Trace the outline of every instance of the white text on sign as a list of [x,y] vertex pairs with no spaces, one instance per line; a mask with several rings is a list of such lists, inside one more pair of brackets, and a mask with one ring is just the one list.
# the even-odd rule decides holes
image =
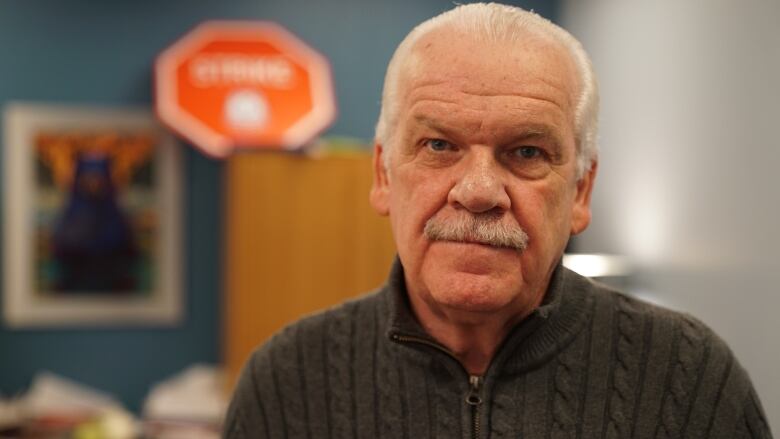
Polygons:
[[218,86],[230,86],[241,85],[262,86],[283,89],[288,89],[294,86],[294,76],[293,67],[287,59],[281,56],[249,56],[225,53],[216,53],[212,54],[205,54],[193,59],[189,66],[189,71],[195,86],[204,88]]

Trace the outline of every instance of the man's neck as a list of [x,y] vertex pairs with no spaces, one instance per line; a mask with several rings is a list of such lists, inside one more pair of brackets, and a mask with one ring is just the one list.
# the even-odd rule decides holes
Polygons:
[[441,309],[434,304],[430,304],[413,294],[409,295],[412,310],[425,331],[454,354],[468,372],[473,375],[484,375],[499,347],[513,327],[527,316],[541,304],[544,294],[542,293],[523,306],[489,313],[478,313],[466,311]]

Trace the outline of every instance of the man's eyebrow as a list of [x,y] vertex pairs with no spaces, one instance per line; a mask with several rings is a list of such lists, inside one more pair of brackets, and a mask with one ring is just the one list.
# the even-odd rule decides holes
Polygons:
[[435,119],[425,115],[418,114],[413,116],[414,121],[421,124],[433,129],[444,132],[449,131],[446,125]]
[[459,127],[450,123],[449,124],[444,121],[439,120],[426,115],[421,115],[419,114],[412,117],[413,121],[447,138],[454,138],[459,137]]
[[[520,123],[515,127],[512,128],[511,138],[513,143],[531,140],[540,140],[549,139],[558,145],[561,141],[561,135],[556,128],[546,124],[540,123]],[[458,128],[430,116],[421,114],[412,116],[414,121],[444,135],[450,135],[455,136],[458,132]]]
[[517,130],[520,135],[524,135],[538,137],[546,136],[547,137],[556,137],[560,135],[560,128],[556,125],[543,122],[530,121],[526,122],[517,123]]
[[[556,132],[555,128],[543,123],[527,123],[518,123],[517,127],[514,129],[517,133],[517,137],[544,137],[542,136],[554,137]],[[448,124],[430,116],[422,114],[413,115],[412,117],[414,121],[432,128],[443,130],[448,130]]]
[[516,137],[520,139],[553,138],[557,137],[555,136],[554,130],[546,126],[539,125],[527,126],[523,126],[521,125],[518,129],[518,134]]

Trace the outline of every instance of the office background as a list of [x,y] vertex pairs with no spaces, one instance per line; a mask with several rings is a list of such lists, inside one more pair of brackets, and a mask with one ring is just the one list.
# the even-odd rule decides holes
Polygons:
[[[667,0],[630,5],[607,1],[539,1],[515,1],[561,23],[580,38],[593,58],[602,88],[601,164],[594,197],[594,219],[591,228],[573,244],[576,251],[624,255],[633,262],[632,289],[656,301],[694,313],[727,340],[753,378],[775,432],[780,426],[780,383],[774,375],[780,363],[780,344],[773,339],[780,329],[773,311],[779,308],[780,263],[776,255],[780,238],[774,223],[780,212],[774,175],[780,159],[776,128],[780,115],[780,33],[775,24],[780,18],[780,4],[757,0],[739,4],[725,0],[680,3]],[[151,106],[151,68],[155,55],[204,19],[264,19],[281,23],[331,60],[339,108],[338,119],[326,133],[371,139],[385,66],[395,46],[415,24],[453,5],[445,0],[405,2],[342,0],[334,2],[235,0],[230,2],[170,0],[158,2],[66,0],[0,0],[0,106],[16,100],[49,103]],[[0,329],[0,393],[7,396],[23,392],[36,372],[45,369],[115,394],[132,410],[138,410],[150,386],[195,362],[219,363],[222,354],[223,228],[223,165],[184,145],[184,262],[185,320],[174,328]]]
[[[48,0],[0,0],[0,106],[15,101],[50,103],[145,106],[152,108],[152,67],[155,56],[196,25],[206,19],[262,19],[280,23],[329,58],[332,65],[339,110],[338,118],[328,132],[368,140],[372,137],[385,67],[396,45],[415,24],[452,6],[450,0],[395,2],[375,0],[340,0],[335,2],[231,0],[226,2],[213,0],[120,1],[96,2],[85,0],[54,1]],[[223,165],[186,146],[184,150],[184,183],[183,266],[186,315],[181,326],[170,328],[103,328],[9,330],[5,325],[0,330],[0,393],[8,397],[24,390],[36,372],[45,369],[117,395],[131,410],[139,410],[150,386],[196,362],[219,363],[221,355],[220,339],[223,328],[221,311],[223,232]],[[526,1],[521,4],[554,18],[556,2]]]

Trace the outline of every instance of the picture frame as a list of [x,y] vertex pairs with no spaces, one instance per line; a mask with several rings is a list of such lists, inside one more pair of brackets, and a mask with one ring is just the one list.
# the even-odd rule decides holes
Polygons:
[[173,136],[162,128],[150,110],[141,108],[52,105],[14,102],[4,108],[3,165],[3,317],[5,325],[12,328],[86,326],[175,326],[183,317],[183,295],[181,289],[181,150]]

